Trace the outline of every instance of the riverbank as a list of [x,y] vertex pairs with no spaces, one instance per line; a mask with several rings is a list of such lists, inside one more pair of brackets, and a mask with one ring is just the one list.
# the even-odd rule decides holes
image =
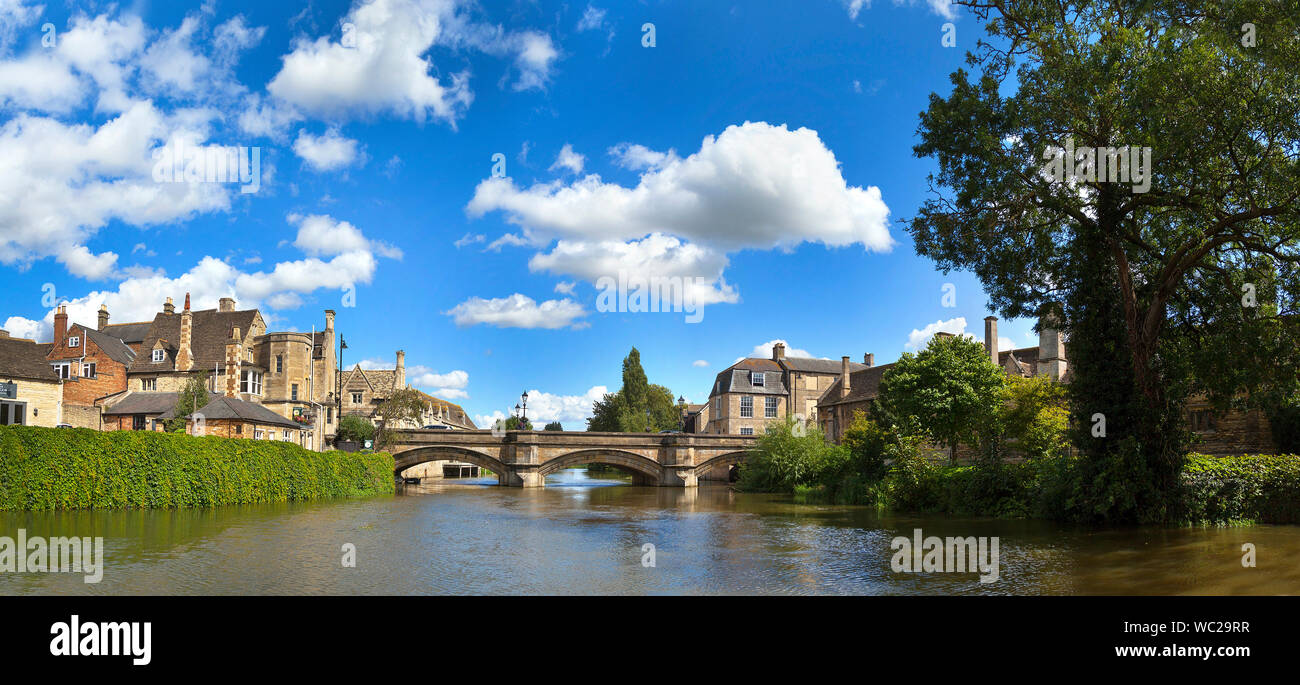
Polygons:
[[250,440],[143,431],[102,432],[85,429],[55,429],[25,426],[0,426],[0,510],[40,510],[125,508],[175,508],[298,501],[391,494],[394,490],[393,457],[380,453],[314,452],[288,442]]
[[[881,512],[1023,519],[1065,520],[1071,518],[1070,510],[1088,499],[1089,490],[1101,488],[1080,458],[1063,457],[1032,459],[1017,463],[1005,462],[959,465],[938,464],[918,456],[897,460],[876,480],[849,473],[821,483],[795,486],[795,501],[811,504],[850,504],[875,506]],[[1168,522],[1184,525],[1300,524],[1300,455],[1250,455],[1219,457],[1194,454],[1188,456],[1180,477],[1180,491],[1169,507]]]

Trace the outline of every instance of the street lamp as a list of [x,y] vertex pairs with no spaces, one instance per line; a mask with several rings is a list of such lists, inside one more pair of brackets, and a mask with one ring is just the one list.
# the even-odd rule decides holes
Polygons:
[[527,423],[526,411],[527,405],[528,394],[526,391],[521,394],[521,400],[522,404],[520,418],[521,428],[522,425]]

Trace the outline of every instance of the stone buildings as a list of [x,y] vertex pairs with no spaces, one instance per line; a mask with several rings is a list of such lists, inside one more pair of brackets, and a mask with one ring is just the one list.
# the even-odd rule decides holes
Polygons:
[[10,337],[7,332],[0,330],[0,425],[29,425],[54,427],[62,423],[61,415],[63,407],[62,382],[46,359],[51,346],[47,344],[39,344],[32,340]]
[[740,360],[717,375],[706,407],[698,411],[691,419],[695,432],[750,435],[761,434],[766,424],[773,420],[784,420],[786,416],[800,416],[809,421],[817,421],[818,400],[835,381],[843,370],[857,371],[868,367],[872,355],[866,355],[864,364],[849,363],[846,356],[843,363],[829,360],[785,356],[785,345],[777,342],[773,347],[771,359],[747,358]]
[[75,427],[100,429],[100,409],[97,400],[125,392],[127,388],[127,370],[136,357],[136,352],[121,339],[103,330],[107,326],[108,312],[101,307],[98,327],[94,328],[78,323],[69,324],[65,306],[60,305],[55,312],[53,341],[46,357],[58,377],[62,380],[63,422]]

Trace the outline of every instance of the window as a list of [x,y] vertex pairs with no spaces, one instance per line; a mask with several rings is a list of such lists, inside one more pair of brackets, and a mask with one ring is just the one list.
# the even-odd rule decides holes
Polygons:
[[80,347],[80,336],[69,336],[68,339],[67,346],[71,348],[76,348]]
[[764,387],[765,383],[765,374],[762,372],[751,372],[751,385],[755,387]]
[[774,397],[765,397],[765,418],[777,418],[777,412],[778,398]]
[[242,434],[242,424],[235,424],[234,427],[234,433],[238,435],[238,434]]
[[161,349],[155,349],[152,352],[151,362],[155,363],[159,363],[165,361],[165,351]]
[[361,404],[363,401],[363,394],[359,392],[352,392],[351,395],[353,404]]
[[1194,410],[1190,413],[1191,427],[1194,432],[1214,432],[1217,428],[1216,419],[1212,410],[1206,409]]
[[283,355],[276,355],[276,373],[283,373]]
[[25,415],[26,403],[20,402],[0,402],[0,425],[24,425],[25,421]]
[[144,391],[157,391],[157,378],[146,378],[141,380],[141,389]]
[[753,397],[749,396],[743,396],[740,401],[740,416],[743,418],[753,418]]
[[739,429],[740,431],[739,435],[753,435],[754,433],[752,427],[743,427]]
[[254,439],[259,440],[264,439],[264,432],[260,429],[254,429]]
[[298,384],[291,384],[291,401],[298,401]]
[[292,431],[284,430],[282,440],[286,442],[291,442],[293,438],[292,435]]
[[138,414],[136,415],[132,415],[132,430],[137,431],[141,431],[146,430],[146,415]]
[[332,425],[333,421],[334,408],[330,406],[327,410],[327,424]]
[[721,415],[721,397],[715,397],[713,402],[714,406],[714,412],[715,416],[720,417]]
[[53,368],[56,374],[59,379],[66,379],[70,378],[70,363],[62,363],[58,364],[54,364]]
[[246,370],[241,373],[240,392],[248,394],[262,395],[262,384],[263,376],[261,372],[250,370]]
[[275,440],[275,431],[268,431],[266,435],[268,440]]
[[96,378],[97,363],[94,362],[82,363],[82,376],[86,378]]

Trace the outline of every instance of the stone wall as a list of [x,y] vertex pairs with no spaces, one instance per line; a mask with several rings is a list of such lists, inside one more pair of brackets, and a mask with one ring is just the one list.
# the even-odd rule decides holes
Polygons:
[[62,396],[60,383],[56,381],[41,381],[3,378],[2,380],[12,380],[16,385],[16,398],[4,401],[25,403],[24,425],[54,427],[59,423],[62,406]]

